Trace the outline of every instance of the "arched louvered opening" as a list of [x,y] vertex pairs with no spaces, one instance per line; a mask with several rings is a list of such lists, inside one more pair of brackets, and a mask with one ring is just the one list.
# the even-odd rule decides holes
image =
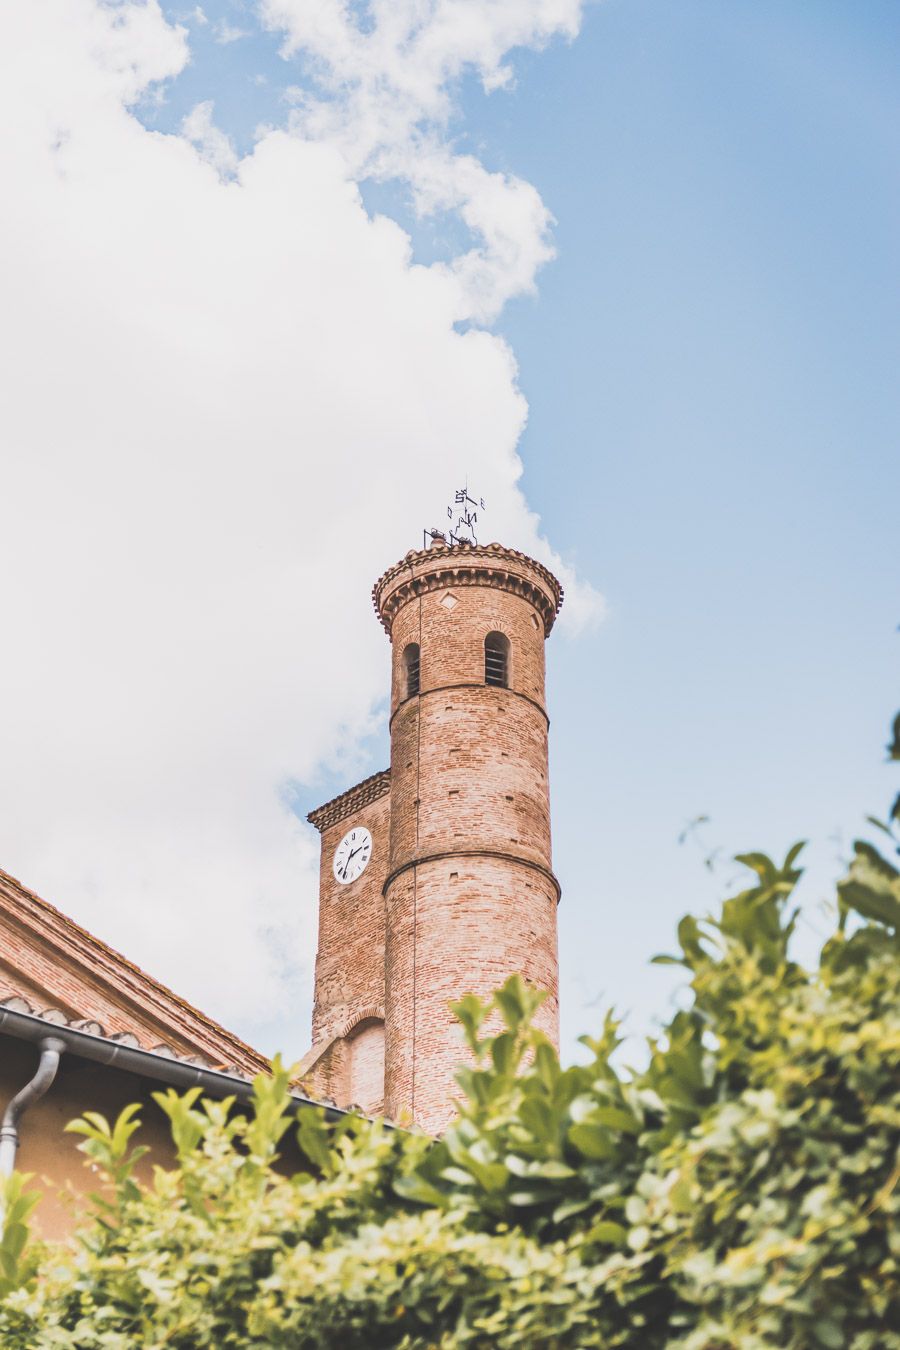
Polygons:
[[403,653],[403,664],[406,690],[405,697],[410,697],[418,694],[420,687],[420,648],[418,643],[409,643]]
[[509,681],[509,667],[510,645],[508,638],[500,632],[492,631],[486,636],[484,645],[485,659],[485,684],[500,687],[508,687]]

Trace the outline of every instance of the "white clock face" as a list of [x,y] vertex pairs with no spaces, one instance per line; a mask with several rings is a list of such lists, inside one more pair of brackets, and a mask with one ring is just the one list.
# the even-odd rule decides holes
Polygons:
[[363,827],[357,827],[345,835],[337,847],[333,861],[333,870],[336,880],[343,885],[353,882],[363,873],[371,857],[372,841],[369,831]]

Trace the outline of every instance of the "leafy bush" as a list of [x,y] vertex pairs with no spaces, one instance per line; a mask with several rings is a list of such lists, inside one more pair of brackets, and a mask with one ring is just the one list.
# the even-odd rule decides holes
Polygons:
[[[462,1098],[457,1118],[440,1141],[351,1118],[332,1125],[315,1109],[291,1116],[287,1071],[276,1061],[272,1077],[257,1080],[252,1114],[189,1094],[159,1093],[178,1152],[178,1167],[156,1170],[149,1188],[134,1179],[134,1108],[112,1125],[93,1113],[69,1126],[108,1180],[74,1246],[25,1245],[28,1199],[13,1177],[0,1256],[0,1343],[9,1350],[247,1347],[311,1350],[625,1347],[629,1350],[899,1350],[900,1183],[900,874],[886,856],[861,841],[836,897],[839,921],[814,970],[803,970],[789,955],[799,845],[778,866],[760,853],[742,857],[752,881],[711,920],[682,919],[676,957],[689,973],[694,1005],[675,1014],[638,1073],[617,1066],[617,1022],[609,1015],[598,1038],[584,1038],[588,1062],[565,1068],[530,1020],[540,996],[514,977],[485,1005],[469,995],[456,1006],[473,1058],[459,1075]],[[274,1167],[287,1131],[294,1131],[306,1164],[290,1176]],[[491,1013],[503,1020],[499,1035],[483,1030]],[[885,833],[900,824],[900,798]],[[891,752],[900,759],[900,718]]]

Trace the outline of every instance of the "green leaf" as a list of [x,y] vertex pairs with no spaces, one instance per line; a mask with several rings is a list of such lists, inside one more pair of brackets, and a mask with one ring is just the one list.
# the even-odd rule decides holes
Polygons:
[[418,1204],[446,1210],[450,1202],[449,1197],[435,1186],[418,1174],[412,1174],[399,1177],[393,1183],[394,1192],[402,1198]]
[[[774,881],[777,875],[775,865],[767,855],[757,852],[752,852],[735,855],[735,860],[755,872],[764,884],[769,885]],[[802,844],[794,847],[798,852]]]
[[545,992],[536,989],[526,983],[520,975],[516,974],[509,977],[501,987],[494,993],[494,1002],[510,1031],[517,1032],[525,1022],[530,1021],[534,1013],[547,996]]
[[625,1246],[628,1240],[628,1231],[622,1226],[612,1221],[602,1219],[591,1227],[586,1236],[589,1242],[599,1243],[619,1247]]
[[324,1117],[324,1112],[307,1108],[298,1114],[296,1135],[301,1150],[317,1168],[327,1173],[334,1162],[327,1124]]
[[563,1201],[553,1212],[553,1221],[556,1225],[590,1208],[594,1201],[589,1197],[582,1196]]
[[617,1147],[607,1128],[588,1122],[571,1125],[568,1134],[569,1142],[586,1158],[597,1160],[609,1159],[616,1155]]
[[525,1097],[520,1108],[520,1117],[527,1130],[535,1137],[546,1144],[555,1141],[559,1132],[559,1121],[549,1103],[541,1098]]
[[548,1191],[536,1190],[517,1190],[509,1194],[508,1199],[510,1204],[517,1208],[531,1207],[548,1203]]
[[564,1180],[578,1175],[574,1169],[561,1161],[553,1159],[534,1164],[530,1171],[531,1175],[552,1180]]
[[789,872],[797,858],[806,846],[806,841],[797,841],[791,848],[785,858],[782,871]]
[[887,747],[888,758],[895,761],[900,759],[900,713],[899,711],[893,720],[891,740]]
[[487,1015],[488,1007],[474,993],[467,993],[458,1001],[451,1003],[451,1010],[463,1028],[468,1045],[473,1050],[477,1049],[479,1032]]
[[490,1044],[490,1051],[494,1070],[499,1074],[508,1074],[515,1066],[517,1041],[514,1033],[507,1031],[493,1038]]
[[823,1318],[816,1321],[813,1325],[813,1332],[818,1342],[829,1350],[843,1350],[847,1343],[845,1335],[840,1326],[832,1320]]
[[686,915],[680,921],[677,928],[678,939],[684,953],[683,962],[692,969],[708,960],[701,944],[702,931],[696,919],[691,915]]
[[838,886],[840,902],[845,909],[852,910],[869,920],[880,923],[896,931],[900,931],[900,883],[896,870],[871,847],[858,841],[855,846],[857,853],[846,878]]
[[591,1115],[590,1122],[623,1132],[636,1135],[642,1130],[642,1123],[629,1111],[613,1107],[599,1107]]

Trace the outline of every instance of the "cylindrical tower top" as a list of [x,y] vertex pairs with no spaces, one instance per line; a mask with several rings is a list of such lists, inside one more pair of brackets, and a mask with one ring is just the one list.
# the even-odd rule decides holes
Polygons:
[[390,638],[395,616],[410,600],[434,591],[445,590],[451,593],[460,587],[473,586],[488,587],[507,591],[528,600],[541,617],[545,636],[549,635],[563,601],[563,588],[550,571],[540,563],[524,554],[496,543],[486,545],[433,543],[427,550],[409,550],[405,558],[386,571],[375,584],[372,595],[376,613]]

